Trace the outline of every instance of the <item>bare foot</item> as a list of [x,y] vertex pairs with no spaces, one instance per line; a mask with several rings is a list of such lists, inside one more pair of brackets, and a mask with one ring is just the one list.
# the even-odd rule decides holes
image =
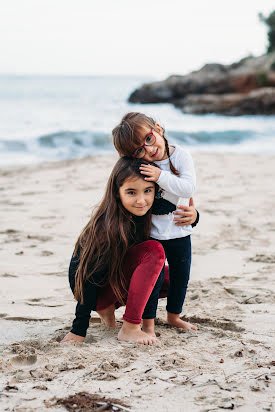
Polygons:
[[112,305],[108,307],[107,308],[97,312],[101,319],[102,323],[103,323],[109,327],[115,327],[119,325],[116,321],[115,318],[115,305]]
[[73,334],[74,333],[69,332],[61,341],[60,343],[66,343],[71,341],[72,342],[84,342],[84,340],[85,338],[81,336]]
[[179,314],[175,314],[168,312],[167,313],[167,323],[173,326],[187,330],[197,330],[197,326],[194,325],[181,319]]
[[155,329],[155,324],[154,319],[143,319],[142,327],[142,331],[146,333],[148,335],[156,338]]
[[159,342],[157,338],[153,336],[149,336],[148,334],[142,331],[139,324],[132,324],[128,322],[124,321],[123,325],[118,334],[118,339],[119,341],[123,341],[142,344],[147,345],[151,345]]

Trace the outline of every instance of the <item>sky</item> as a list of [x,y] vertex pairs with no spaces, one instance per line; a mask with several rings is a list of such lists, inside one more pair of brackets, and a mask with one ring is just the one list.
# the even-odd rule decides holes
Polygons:
[[198,69],[206,63],[218,63],[229,64],[250,54],[257,55],[264,54],[267,46],[267,30],[264,24],[259,21],[258,13],[268,14],[275,9],[274,0],[194,0],[190,1],[180,0],[86,0],[0,0],[0,74],[18,74],[99,75],[147,75],[159,78],[166,77],[171,74],[184,74]]

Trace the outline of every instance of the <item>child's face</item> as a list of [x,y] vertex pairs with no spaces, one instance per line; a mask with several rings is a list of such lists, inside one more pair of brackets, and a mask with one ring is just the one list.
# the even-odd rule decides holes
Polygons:
[[[145,153],[142,158],[143,159],[150,162],[159,161],[164,159],[168,157],[167,156],[165,146],[165,142],[163,137],[163,133],[162,129],[160,125],[156,124],[155,129],[151,129],[147,126],[144,126],[143,130],[143,134],[140,139],[141,146],[139,146],[144,148]],[[145,145],[147,137],[151,132],[155,136],[155,141],[153,145]]]
[[134,215],[139,216],[145,215],[152,206],[154,200],[155,190],[155,186],[153,182],[148,182],[141,178],[135,176],[127,179],[119,189],[119,194],[121,202],[125,209]]

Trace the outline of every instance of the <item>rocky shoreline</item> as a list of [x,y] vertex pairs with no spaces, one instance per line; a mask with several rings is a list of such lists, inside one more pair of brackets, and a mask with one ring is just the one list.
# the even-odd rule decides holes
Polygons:
[[186,75],[172,75],[165,80],[144,84],[133,92],[129,97],[129,102],[146,104],[149,103],[171,103],[186,113],[198,114],[213,113],[228,115],[270,115],[275,114],[275,52],[258,57],[248,57],[230,65],[215,64],[207,64],[199,70]]

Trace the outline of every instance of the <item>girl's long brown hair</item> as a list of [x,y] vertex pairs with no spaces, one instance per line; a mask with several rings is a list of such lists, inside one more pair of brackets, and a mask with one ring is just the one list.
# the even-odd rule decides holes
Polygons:
[[128,178],[135,176],[141,178],[147,177],[140,173],[140,164],[151,164],[141,159],[121,157],[114,166],[108,181],[105,194],[100,204],[95,213],[91,216],[90,220],[81,233],[75,246],[74,252],[74,256],[79,255],[79,263],[75,278],[75,290],[74,295],[76,299],[83,303],[83,289],[85,282],[89,281],[94,274],[101,270],[106,270],[107,279],[117,298],[120,303],[125,303],[123,299],[128,286],[123,272],[123,262],[129,246],[149,238],[151,223],[151,209],[144,215],[141,233],[136,233],[135,226],[131,213],[124,208],[119,197],[119,189]]
[[[157,131],[156,128],[156,122],[153,118],[146,115],[142,113],[136,112],[130,112],[124,115],[119,125],[114,128],[112,132],[114,145],[121,156],[131,156],[140,145],[140,137],[144,132],[144,127],[148,127]],[[167,139],[165,135],[165,130],[162,126],[163,135],[162,136],[165,142],[166,153],[169,159],[169,163],[170,169],[172,173],[178,176],[180,172],[175,168],[170,159],[170,155],[169,146]]]

